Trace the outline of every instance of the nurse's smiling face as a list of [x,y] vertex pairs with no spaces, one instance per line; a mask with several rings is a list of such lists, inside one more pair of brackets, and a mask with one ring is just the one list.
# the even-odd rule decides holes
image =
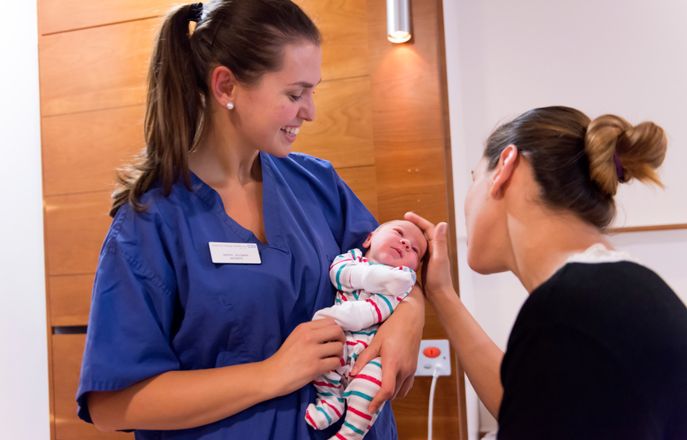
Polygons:
[[315,116],[315,108],[313,100],[314,88],[320,82],[321,72],[321,47],[306,41],[287,45],[283,49],[282,67],[279,71],[265,73],[256,84],[248,86],[238,86],[235,100],[236,110],[235,126],[237,135],[241,137],[249,147],[256,148],[277,156],[285,156],[289,153],[303,122],[313,120]]

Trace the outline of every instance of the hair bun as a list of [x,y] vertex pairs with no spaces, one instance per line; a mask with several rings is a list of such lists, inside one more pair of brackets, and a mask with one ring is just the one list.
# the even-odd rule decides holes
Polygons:
[[649,181],[662,186],[656,170],[663,162],[667,147],[667,139],[663,129],[652,122],[643,122],[634,126],[619,116],[607,114],[597,118],[589,124],[585,139],[585,148],[590,164],[590,177],[599,185],[602,190],[610,195],[614,195],[617,191],[618,184],[626,182],[634,178],[643,181]]

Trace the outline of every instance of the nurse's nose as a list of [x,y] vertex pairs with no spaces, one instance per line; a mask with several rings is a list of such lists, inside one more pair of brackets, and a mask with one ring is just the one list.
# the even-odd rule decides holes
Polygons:
[[313,98],[312,93],[307,93],[302,100],[302,105],[298,113],[299,118],[303,120],[311,122],[315,119],[315,106]]

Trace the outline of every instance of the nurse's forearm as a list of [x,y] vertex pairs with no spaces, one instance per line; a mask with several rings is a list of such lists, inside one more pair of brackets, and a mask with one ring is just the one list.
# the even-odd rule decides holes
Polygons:
[[484,331],[457,296],[453,289],[445,292],[436,292],[431,295],[431,301],[442,325],[446,331],[460,363],[480,398],[492,415],[497,417],[503,393],[500,377],[500,368],[503,356],[503,352]]
[[89,394],[88,402],[90,413],[95,424],[100,430],[107,431],[126,429],[140,429],[163,430],[191,428],[207,424],[235,414],[258,403],[279,396],[278,384],[271,384],[265,362],[260,362],[213,369],[185,371],[171,371],[143,381],[123,390],[114,392],[93,392]]

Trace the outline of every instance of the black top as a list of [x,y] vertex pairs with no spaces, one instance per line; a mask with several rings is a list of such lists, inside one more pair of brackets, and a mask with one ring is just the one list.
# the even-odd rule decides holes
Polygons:
[[499,415],[499,439],[687,439],[687,308],[659,276],[643,266],[626,261],[607,263],[568,263],[547,281],[532,292],[520,311],[510,336],[501,369],[504,393]]

